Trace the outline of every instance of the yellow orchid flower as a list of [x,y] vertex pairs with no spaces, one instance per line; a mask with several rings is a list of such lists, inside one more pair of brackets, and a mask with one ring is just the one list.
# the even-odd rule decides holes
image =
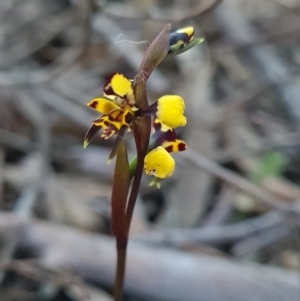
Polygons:
[[171,155],[166,151],[166,149],[161,146],[158,147],[152,150],[146,155],[144,163],[144,168],[145,172],[147,175],[151,175],[161,179],[167,178],[173,174],[175,167],[175,162]]

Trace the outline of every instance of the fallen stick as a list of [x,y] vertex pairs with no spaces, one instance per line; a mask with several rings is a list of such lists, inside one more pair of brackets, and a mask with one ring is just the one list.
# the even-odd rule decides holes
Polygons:
[[[260,300],[284,301],[282,300],[298,301],[299,295],[299,279],[296,273],[252,264],[244,264],[240,262],[203,255],[195,255],[166,248],[147,246],[133,242],[129,244],[125,292],[131,294],[156,300],[177,301],[187,300],[192,301],[228,301],[241,300],[245,301]],[[19,246],[28,249],[35,250],[36,254],[40,254],[40,263],[48,268],[55,269],[66,268],[81,276],[87,281],[100,285],[111,286],[113,281],[114,268],[116,256],[115,251],[115,243],[113,239],[107,236],[92,234],[47,222],[37,221],[23,222],[14,214],[0,213],[0,229],[2,233],[17,225],[21,226],[24,232],[19,242]]]

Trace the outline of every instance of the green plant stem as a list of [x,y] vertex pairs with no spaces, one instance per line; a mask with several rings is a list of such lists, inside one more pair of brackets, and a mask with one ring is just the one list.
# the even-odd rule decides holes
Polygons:
[[122,295],[126,266],[126,259],[127,249],[128,235],[126,238],[120,241],[117,241],[117,259],[116,274],[115,278],[114,297],[114,301],[121,301],[122,299]]
[[136,169],[137,161],[137,157],[135,156],[132,160],[129,165],[129,169],[132,176],[134,175]]

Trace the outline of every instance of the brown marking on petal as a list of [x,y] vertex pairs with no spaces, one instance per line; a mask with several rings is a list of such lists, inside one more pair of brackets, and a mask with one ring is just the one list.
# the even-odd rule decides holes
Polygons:
[[155,131],[160,131],[161,127],[161,123],[157,120],[155,119],[153,122],[153,126]]
[[84,144],[87,146],[98,133],[101,129],[101,126],[98,126],[94,124],[92,124],[90,128],[88,130],[85,136],[84,140]]
[[134,117],[134,116],[131,112],[127,112],[125,115],[125,116],[124,120],[127,125],[129,125],[133,119]]
[[156,131],[155,147],[156,146],[164,145],[162,144],[165,142],[172,142],[176,141],[176,133],[172,130],[170,130],[166,132],[158,131]]
[[182,151],[186,150],[186,144],[183,142],[182,142],[178,144],[178,151]]
[[165,148],[167,152],[172,153],[173,151],[173,145],[169,145],[169,146]]
[[103,88],[104,93],[107,95],[112,95],[117,96],[114,92],[112,88],[111,87],[110,83],[107,83]]
[[176,134],[174,130],[170,130],[166,132],[164,132],[164,141],[175,141],[176,139]]
[[119,113],[116,114],[112,115],[110,114],[108,117],[109,121],[115,122],[116,121],[120,121],[120,118],[117,117],[121,114]]
[[111,80],[116,73],[114,73],[108,77],[107,78],[107,79],[103,87],[103,92],[108,95],[113,95],[117,96],[114,92],[111,87]]
[[88,106],[95,109],[97,105],[98,101],[96,100],[91,101],[89,104],[88,102]]

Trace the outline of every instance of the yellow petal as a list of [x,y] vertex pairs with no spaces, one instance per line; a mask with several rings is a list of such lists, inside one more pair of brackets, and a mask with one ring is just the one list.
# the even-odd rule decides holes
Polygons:
[[121,97],[124,97],[128,95],[132,95],[133,93],[132,82],[122,74],[116,73],[112,76],[112,77],[110,81],[108,82],[104,88],[104,92],[108,94],[113,94],[117,95]]
[[186,124],[186,117],[182,114],[184,114],[185,104],[184,106],[184,101],[180,96],[174,95],[166,95],[157,100],[157,110],[156,117],[164,124],[172,128],[175,128],[181,126],[185,126]]
[[96,98],[87,104],[87,105],[92,108],[93,108],[99,112],[104,114],[108,114],[114,110],[119,109],[119,106],[115,103],[112,101],[105,98]]
[[175,167],[175,162],[171,155],[161,146],[159,146],[148,153],[145,158],[144,165],[145,173],[148,175],[152,175],[158,178],[163,179],[168,177],[172,175],[174,171]]

